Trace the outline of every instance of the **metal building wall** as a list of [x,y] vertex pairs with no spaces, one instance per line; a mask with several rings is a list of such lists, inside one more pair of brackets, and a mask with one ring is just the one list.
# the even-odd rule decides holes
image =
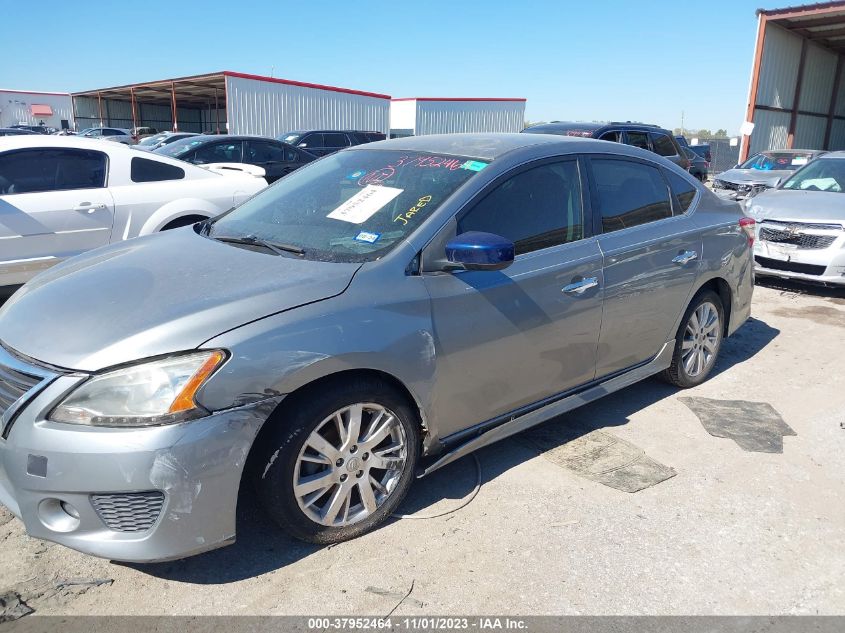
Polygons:
[[[107,127],[132,128],[133,124],[131,102],[111,99],[99,100],[95,97],[85,96],[78,96],[73,99],[78,129],[101,126],[100,107],[102,105],[102,124]],[[173,126],[171,107],[165,105],[136,102],[136,121],[138,126],[150,126],[162,131],[172,130]],[[204,127],[201,109],[177,107],[177,120],[180,131],[193,132],[200,132],[212,129]]]
[[[71,96],[67,94],[51,94],[0,90],[0,128],[18,124],[36,125],[43,121],[46,126],[61,129],[61,120],[67,120],[71,128],[75,127],[74,122]],[[32,105],[49,105],[53,112],[53,116],[33,116],[30,109]]]
[[470,132],[520,132],[524,127],[525,101],[484,101],[424,100],[417,99],[416,104],[415,135]]
[[390,99],[326,89],[301,86],[289,83],[250,79],[226,74],[226,101],[229,132],[233,134],[253,134],[275,137],[289,131],[303,129],[355,129],[388,133]]
[[845,65],[838,54],[812,40],[795,33],[767,19],[766,12],[761,12],[757,49],[750,90],[748,113],[754,124],[752,135],[744,138],[740,159],[760,151],[785,148],[806,149],[839,149],[845,145],[840,117],[845,116]]

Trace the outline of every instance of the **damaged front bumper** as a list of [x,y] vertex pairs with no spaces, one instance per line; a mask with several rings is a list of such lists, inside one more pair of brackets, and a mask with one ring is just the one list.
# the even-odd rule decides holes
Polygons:
[[256,434],[281,398],[275,398],[215,413],[187,423],[147,428],[101,428],[54,423],[45,419],[50,406],[68,388],[61,377],[40,392],[20,410],[5,438],[0,440],[0,502],[22,520],[28,535],[55,542],[88,554],[121,561],[148,562],[182,558],[234,542],[238,493],[244,466]]

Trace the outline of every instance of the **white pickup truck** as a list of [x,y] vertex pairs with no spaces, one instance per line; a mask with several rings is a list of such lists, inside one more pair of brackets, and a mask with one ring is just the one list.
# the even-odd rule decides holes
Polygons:
[[240,165],[198,166],[156,154],[138,152],[125,145],[81,138],[37,135],[0,137],[0,296],[7,294],[39,272],[69,257],[117,241],[191,224],[226,211],[267,186],[261,169]]

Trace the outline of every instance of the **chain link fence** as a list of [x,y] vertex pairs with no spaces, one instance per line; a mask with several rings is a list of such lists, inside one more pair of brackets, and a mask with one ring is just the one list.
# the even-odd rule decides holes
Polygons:
[[710,168],[709,172],[711,179],[717,174],[732,168],[738,163],[740,149],[739,144],[731,147],[729,139],[723,138],[714,139],[698,138],[698,144],[709,144],[711,152]]

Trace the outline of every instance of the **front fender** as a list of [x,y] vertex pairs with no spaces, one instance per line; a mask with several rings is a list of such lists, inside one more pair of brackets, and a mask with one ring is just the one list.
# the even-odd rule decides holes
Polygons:
[[183,198],[166,203],[152,214],[144,223],[139,231],[138,236],[148,235],[159,231],[170,222],[179,218],[191,215],[210,217],[217,215],[224,210],[209,202],[198,198]]
[[412,396],[426,428],[433,432],[431,393],[435,377],[435,345],[430,314],[430,300],[420,277],[402,277],[389,284],[389,298],[375,301],[362,291],[373,283],[359,279],[360,271],[349,288],[343,294],[253,322],[207,341],[201,348],[221,348],[229,350],[231,357],[197,395],[198,402],[211,411],[237,406],[269,397],[286,395],[321,378],[346,370],[373,370],[390,375],[402,384]]

